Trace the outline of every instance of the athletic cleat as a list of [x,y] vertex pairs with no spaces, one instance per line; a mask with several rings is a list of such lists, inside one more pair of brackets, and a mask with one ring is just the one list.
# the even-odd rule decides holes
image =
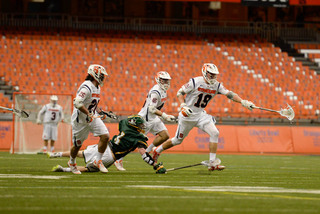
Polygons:
[[97,163],[96,159],[93,163],[94,166],[98,168],[99,168],[100,172],[104,173],[108,173],[108,170],[104,165],[102,161],[103,160],[99,160]]
[[61,165],[57,165],[53,167],[51,171],[54,172],[63,172],[63,167]]
[[155,151],[157,150],[154,150],[153,155],[153,157],[152,157],[155,162],[156,164],[157,162],[157,161],[160,155],[161,154]]
[[72,173],[75,174],[80,174],[82,173],[78,170],[76,162],[75,164],[71,164],[69,159],[68,165],[70,168]]
[[117,170],[121,171],[125,171],[126,170],[123,166],[123,161],[121,160],[118,161],[118,160],[114,162],[114,164],[117,169]]
[[220,171],[225,169],[225,166],[219,165],[215,165],[217,166],[209,166],[208,169],[209,171],[213,171],[216,170]]

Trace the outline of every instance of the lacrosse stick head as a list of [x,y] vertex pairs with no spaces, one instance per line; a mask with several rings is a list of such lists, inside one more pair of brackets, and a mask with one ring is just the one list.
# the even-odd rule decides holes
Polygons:
[[28,118],[29,116],[29,114],[23,110],[14,110],[13,113],[17,115],[19,117],[24,118]]
[[291,121],[294,119],[295,115],[293,108],[288,104],[287,103],[287,107],[280,110],[279,114],[280,112],[280,116],[281,115],[285,117],[287,117],[288,120]]

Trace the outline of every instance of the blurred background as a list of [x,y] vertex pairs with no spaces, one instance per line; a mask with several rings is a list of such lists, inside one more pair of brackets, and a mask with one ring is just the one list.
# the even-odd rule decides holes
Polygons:
[[[99,105],[105,109],[110,110],[123,117],[140,111],[148,91],[155,83],[154,79],[156,72],[164,70],[170,73],[172,80],[164,110],[170,114],[177,115],[178,103],[176,97],[176,91],[192,77],[201,76],[201,66],[208,62],[216,64],[220,72],[219,79],[226,88],[239,94],[242,98],[250,100],[259,106],[279,110],[290,103],[297,115],[292,123],[278,114],[257,110],[251,112],[227,99],[218,96],[206,107],[206,111],[216,117],[218,124],[231,125],[276,125],[319,126],[320,121],[319,84],[320,65],[320,0],[221,0],[217,1],[141,0],[0,0],[0,98],[1,106],[10,107],[16,102],[20,102],[20,107],[35,113],[40,106],[23,105],[24,101],[14,101],[14,93],[25,93],[19,99],[27,99],[29,94],[49,95],[54,94],[75,96],[78,86],[84,81],[89,64],[96,63],[105,66],[109,74],[106,84],[102,88],[102,97]],[[2,111],[0,115],[0,121],[12,121],[12,114]]]

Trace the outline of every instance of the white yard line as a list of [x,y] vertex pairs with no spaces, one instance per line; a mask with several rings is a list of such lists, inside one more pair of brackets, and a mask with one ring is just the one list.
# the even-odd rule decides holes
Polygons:
[[161,189],[179,189],[191,191],[213,192],[238,192],[259,193],[294,193],[315,194],[320,194],[320,190],[318,189],[291,189],[279,187],[270,187],[248,186],[210,186],[212,187],[204,186],[168,186],[146,185],[129,185],[127,187],[136,188],[140,188]]
[[[177,199],[175,198],[184,199],[218,199],[221,197],[219,196],[171,196],[165,195],[167,196],[149,195],[141,195],[137,196],[133,195],[108,195],[104,197],[100,195],[72,195],[72,199],[73,198],[77,198],[82,199],[80,198],[100,199],[104,198],[125,199],[129,199],[127,198],[134,199]],[[38,197],[45,198],[52,198],[56,199],[58,195],[43,195],[39,196],[39,194],[33,195],[15,195],[10,194],[6,195],[0,195],[0,198],[40,198]],[[71,196],[69,195],[59,195],[59,198],[70,198]],[[256,200],[256,198],[252,196],[252,200]]]
[[64,178],[69,178],[69,176],[55,176],[39,175],[22,174],[0,174],[0,179],[3,178],[24,178],[41,179],[52,179],[56,180]]
[[[14,206],[16,207],[0,207],[0,211],[90,211],[88,212],[97,211],[121,211],[126,212],[124,211],[132,212],[133,208],[131,207],[116,206],[88,207],[84,206],[78,207],[80,206],[57,207],[54,208],[50,207],[28,206],[30,207],[20,207]],[[192,209],[188,208],[172,208],[174,207],[166,208],[164,205],[162,208],[146,206],[142,206],[141,208],[137,207],[134,208],[134,211],[141,211],[141,213],[148,211],[160,211],[162,212],[167,211],[171,213],[176,212],[187,212],[194,211],[194,213],[205,212],[213,212],[234,213],[257,213],[261,209],[253,208],[234,208],[230,207],[218,208],[196,208]],[[289,208],[285,209],[273,208],[275,209],[268,209],[268,213],[295,213],[296,209]],[[318,211],[314,209],[309,209],[307,208],[302,211],[305,213],[314,213]]]

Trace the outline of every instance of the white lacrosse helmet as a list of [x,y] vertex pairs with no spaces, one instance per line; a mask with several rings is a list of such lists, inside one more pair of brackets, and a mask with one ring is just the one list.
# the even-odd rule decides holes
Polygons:
[[53,101],[57,102],[58,101],[58,97],[56,95],[52,95],[50,98],[51,101]]
[[89,66],[88,70],[88,74],[92,76],[99,84],[99,85],[103,86],[103,82],[105,78],[105,76],[109,76],[108,75],[104,67],[100,65],[97,64],[93,64]]
[[219,74],[218,68],[212,63],[205,63],[202,68],[202,73],[204,78],[208,83],[212,85],[213,84],[217,81],[215,76],[215,78],[210,78],[208,77],[208,73],[211,74],[217,74],[215,75]]
[[55,95],[52,95],[50,98],[52,104],[55,105],[57,103],[58,99],[59,98]]
[[164,71],[159,71],[161,72],[158,72],[155,78],[156,81],[160,88],[161,88],[166,91],[167,90],[170,88],[170,82],[171,78],[168,72]]

